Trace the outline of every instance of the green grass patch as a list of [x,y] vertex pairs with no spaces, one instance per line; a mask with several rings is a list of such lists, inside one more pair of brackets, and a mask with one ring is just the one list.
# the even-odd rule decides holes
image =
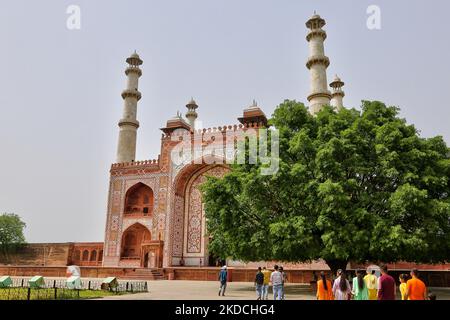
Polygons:
[[28,288],[0,288],[0,300],[61,300],[84,299],[91,299],[124,294],[131,294],[126,292],[114,292],[102,290],[77,290],[63,289],[57,288],[55,294],[55,289],[51,288],[35,289],[31,289],[28,293]]

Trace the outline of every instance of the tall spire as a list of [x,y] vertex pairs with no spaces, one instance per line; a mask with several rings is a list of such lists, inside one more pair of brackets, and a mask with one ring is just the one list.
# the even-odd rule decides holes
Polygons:
[[131,56],[126,59],[128,66],[125,71],[127,78],[127,87],[122,93],[122,97],[124,101],[123,114],[122,118],[118,124],[120,129],[119,132],[119,137],[116,163],[131,162],[135,160],[136,146],[137,130],[139,126],[139,122],[137,120],[137,103],[141,98],[141,94],[138,90],[138,81],[142,73],[141,69],[139,67],[143,62],[135,51]]
[[310,71],[310,93],[307,98],[310,104],[310,113],[315,114],[325,105],[330,105],[331,94],[327,88],[327,77],[326,70],[330,63],[329,58],[325,56],[324,47],[324,41],[326,38],[326,32],[321,28],[326,24],[325,20],[315,13],[306,23],[306,25],[310,30],[306,38],[309,43],[310,54],[306,64],[306,66]]
[[196,110],[198,107],[198,106],[194,99],[191,96],[191,99],[186,106],[186,107],[188,110],[186,114],[186,118],[187,118],[192,129],[195,129],[195,122],[198,116]]
[[345,95],[344,91],[342,89],[343,85],[344,87],[344,82],[336,75],[333,81],[333,82],[330,83],[330,87],[333,89],[332,94],[331,105],[338,111],[343,108],[343,98]]

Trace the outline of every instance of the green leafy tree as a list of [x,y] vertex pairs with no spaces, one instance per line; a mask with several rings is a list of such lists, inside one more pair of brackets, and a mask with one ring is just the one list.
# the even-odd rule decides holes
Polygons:
[[450,167],[449,150],[442,137],[422,138],[414,127],[398,116],[399,108],[387,106],[380,102],[363,101],[362,110],[346,109],[336,112],[330,107],[326,107],[315,116],[311,116],[303,104],[286,100],[276,108],[270,123],[280,131],[280,157],[279,170],[275,175],[265,176],[260,174],[261,165],[233,165],[231,172],[221,179],[209,178],[203,187],[208,232],[212,238],[208,249],[219,256],[249,261],[272,260],[302,262],[323,258],[333,271],[339,268],[344,269],[349,261],[358,262],[375,261],[392,262],[402,260],[427,263],[436,263],[448,260],[450,253]]
[[18,215],[14,214],[9,214],[5,213],[0,215],[0,246],[4,259],[8,260],[9,254],[13,252],[18,248],[25,243],[25,239],[23,231],[26,226],[26,224],[22,221]]

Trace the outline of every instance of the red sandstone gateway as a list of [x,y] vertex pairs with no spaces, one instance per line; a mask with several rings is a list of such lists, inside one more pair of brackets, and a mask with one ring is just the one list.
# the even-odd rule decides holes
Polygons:
[[[113,276],[132,279],[178,279],[217,280],[218,262],[207,250],[209,240],[206,231],[205,215],[200,188],[208,176],[221,177],[231,169],[226,165],[211,161],[175,163],[172,158],[172,152],[184,137],[199,143],[202,147],[215,140],[226,141],[227,134],[236,134],[267,127],[267,117],[255,101],[251,106],[243,110],[243,116],[238,118],[239,124],[221,125],[213,128],[197,130],[198,105],[193,98],[186,104],[187,112],[184,119],[180,113],[167,121],[162,130],[160,153],[156,159],[140,161],[135,160],[137,131],[140,125],[137,119],[137,105],[142,96],[138,89],[143,61],[135,51],[126,61],[127,84],[121,95],[124,101],[122,117],[119,121],[119,134],[116,163],[111,166],[104,242],[48,244],[37,244],[27,245],[15,255],[14,267],[0,265],[0,274],[21,275],[44,274],[50,276],[65,276],[67,265],[80,265],[82,277],[106,277]],[[343,108],[344,83],[337,75],[330,85],[332,92],[328,91],[326,70],[331,61],[324,53],[324,42],[327,36],[324,29],[325,20],[315,14],[305,23],[309,30],[306,38],[309,44],[310,54],[306,64],[311,76],[311,91],[308,97],[310,112],[315,113],[328,103],[337,109]],[[430,286],[450,286],[450,278],[448,265],[435,266],[427,265],[416,265],[405,263],[398,268],[394,265],[389,265],[390,270],[405,270],[413,267],[423,270],[422,274],[427,277]],[[330,270],[321,260],[308,264],[284,264],[289,282],[309,283],[313,278],[313,271]],[[253,281],[255,264],[245,264],[234,261],[227,261],[232,281]],[[258,263],[270,267],[273,263]],[[212,160],[219,157],[211,155]]]

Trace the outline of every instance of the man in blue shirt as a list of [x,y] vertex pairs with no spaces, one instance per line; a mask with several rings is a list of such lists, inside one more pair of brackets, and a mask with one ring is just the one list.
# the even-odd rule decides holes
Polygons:
[[219,278],[220,284],[219,294],[217,295],[221,296],[220,295],[224,296],[227,284],[227,267],[225,266],[223,266],[219,274]]

